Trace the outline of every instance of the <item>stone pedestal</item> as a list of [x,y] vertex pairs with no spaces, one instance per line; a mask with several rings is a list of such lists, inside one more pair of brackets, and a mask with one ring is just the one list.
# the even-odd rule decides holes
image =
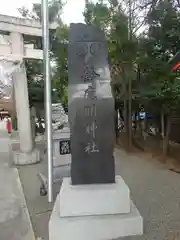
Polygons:
[[73,186],[70,183],[70,179],[66,177],[63,181],[60,193],[57,198],[54,207],[49,223],[49,240],[101,240],[99,239],[110,240],[122,237],[136,235],[143,235],[143,220],[139,212],[130,199],[129,194],[129,189],[120,176],[116,176],[116,182],[113,184],[100,184]]
[[64,178],[63,181],[60,192],[61,201],[60,202],[60,217],[76,216],[97,215],[107,214],[130,213],[130,202],[129,189],[123,180],[120,176],[116,176],[116,184],[93,184],[88,186],[86,185],[78,185],[72,186],[70,178]]
[[29,153],[25,153],[17,150],[15,151],[13,151],[13,160],[14,164],[19,165],[25,165],[32,164],[36,163],[40,161],[40,153],[38,149],[34,149],[30,152]]

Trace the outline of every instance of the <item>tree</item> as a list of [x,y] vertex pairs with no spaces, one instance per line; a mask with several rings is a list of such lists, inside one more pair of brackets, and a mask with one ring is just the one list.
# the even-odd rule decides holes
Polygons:
[[[124,115],[126,130],[127,132],[127,87],[128,83],[131,83],[131,79],[136,79],[136,73],[135,75],[136,67],[135,63],[137,52],[137,39],[136,32],[139,28],[135,28],[135,25],[140,27],[137,23],[138,18],[135,13],[136,0],[126,1],[122,2],[115,0],[111,0],[107,2],[101,0],[95,4],[91,1],[86,1],[85,9],[84,14],[86,24],[93,24],[97,26],[103,30],[105,34],[108,41],[109,58],[109,62],[111,71],[112,81],[112,88],[116,102],[119,102],[121,106],[124,101],[124,107],[125,111]],[[131,96],[129,96],[129,102],[131,102]],[[131,112],[129,118],[131,121]],[[128,30],[131,29],[131,31]]]
[[164,156],[168,155],[167,154],[169,141],[169,136],[171,125],[171,120],[173,112],[178,110],[178,106],[180,102],[180,79],[175,73],[171,71],[170,65],[168,65],[168,61],[180,48],[180,39],[179,32],[180,16],[176,6],[175,6],[173,1],[167,1],[165,0],[160,2],[149,12],[148,17],[148,23],[149,27],[147,36],[142,39],[139,46],[139,63],[141,71],[141,75],[140,90],[141,100],[145,100],[155,108],[157,112],[161,112],[161,126],[163,138],[163,144]]
[[55,62],[55,65],[53,77],[53,86],[57,91],[57,93],[58,97],[63,104],[67,104],[68,100],[68,93],[67,89],[68,85],[68,34],[69,28],[67,25],[63,25],[63,24],[57,29],[56,34],[56,39],[54,42],[53,47],[53,51],[52,49],[53,54],[52,56]]
[[[50,23],[57,22],[60,24],[62,23],[61,17],[62,11],[64,4],[62,1],[63,0],[50,0],[52,1],[48,1],[49,9],[49,21]],[[38,20],[42,21],[42,8],[40,3],[35,3],[37,4],[33,4],[33,6],[32,10],[28,10],[28,9],[24,7],[20,8],[18,8],[18,10],[24,18],[35,19],[33,20]]]

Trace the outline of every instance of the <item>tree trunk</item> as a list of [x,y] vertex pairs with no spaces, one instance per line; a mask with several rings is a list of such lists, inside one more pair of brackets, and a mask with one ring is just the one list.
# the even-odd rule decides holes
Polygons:
[[163,140],[165,135],[164,133],[165,131],[164,132],[165,128],[164,119],[164,114],[162,110],[161,115],[161,135]]
[[116,144],[118,141],[119,134],[118,123],[118,109],[116,109],[115,112],[115,130],[116,140]]
[[127,94],[125,94],[124,105],[124,127],[126,142],[126,149],[128,149],[128,125],[127,110],[127,98],[126,100]]
[[168,155],[169,149],[169,137],[171,129],[171,116],[169,116],[171,115],[167,116],[166,127],[166,131],[165,135],[163,139],[163,160],[165,161]]

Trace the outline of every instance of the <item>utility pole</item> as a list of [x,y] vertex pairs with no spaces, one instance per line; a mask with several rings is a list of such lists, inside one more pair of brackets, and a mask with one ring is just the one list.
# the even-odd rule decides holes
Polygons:
[[47,144],[48,164],[48,202],[52,203],[53,199],[53,167],[52,156],[53,158],[52,149],[52,109],[51,88],[50,69],[49,48],[49,17],[48,4],[48,0],[42,0],[41,5],[42,3],[42,20],[43,40],[43,53],[44,69],[45,89],[45,99],[46,119],[46,134]]

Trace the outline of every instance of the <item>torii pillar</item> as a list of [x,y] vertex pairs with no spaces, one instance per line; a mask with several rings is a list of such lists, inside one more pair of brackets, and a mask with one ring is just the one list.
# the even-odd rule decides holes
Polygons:
[[[0,30],[4,31],[5,33],[9,32],[9,38],[10,44],[4,45],[0,45],[0,57],[12,61],[19,61],[21,64],[21,69],[13,73],[13,79],[15,98],[18,126],[20,142],[20,149],[13,151],[14,163],[19,165],[32,164],[38,162],[40,159],[40,155],[38,150],[34,148],[34,142],[33,142],[31,125],[29,104],[28,89],[27,79],[26,72],[24,64],[24,59],[43,59],[43,51],[40,49],[34,49],[31,45],[31,49],[24,44],[23,36],[26,35],[42,37],[42,30],[40,22],[32,20],[22,19],[8,16],[0,15]],[[52,25],[51,29],[55,29],[57,27]]]
[[[28,94],[28,89],[26,73],[23,61],[23,59],[20,61],[22,62],[20,71],[14,72],[13,75],[14,90],[15,96],[16,106],[16,110],[18,121],[18,125],[20,141],[20,148],[21,152],[30,154],[33,150],[33,143],[31,126],[30,119],[29,99]],[[10,33],[11,37],[11,48],[12,54],[19,54],[23,56],[24,49],[23,38],[21,34],[16,32]]]

